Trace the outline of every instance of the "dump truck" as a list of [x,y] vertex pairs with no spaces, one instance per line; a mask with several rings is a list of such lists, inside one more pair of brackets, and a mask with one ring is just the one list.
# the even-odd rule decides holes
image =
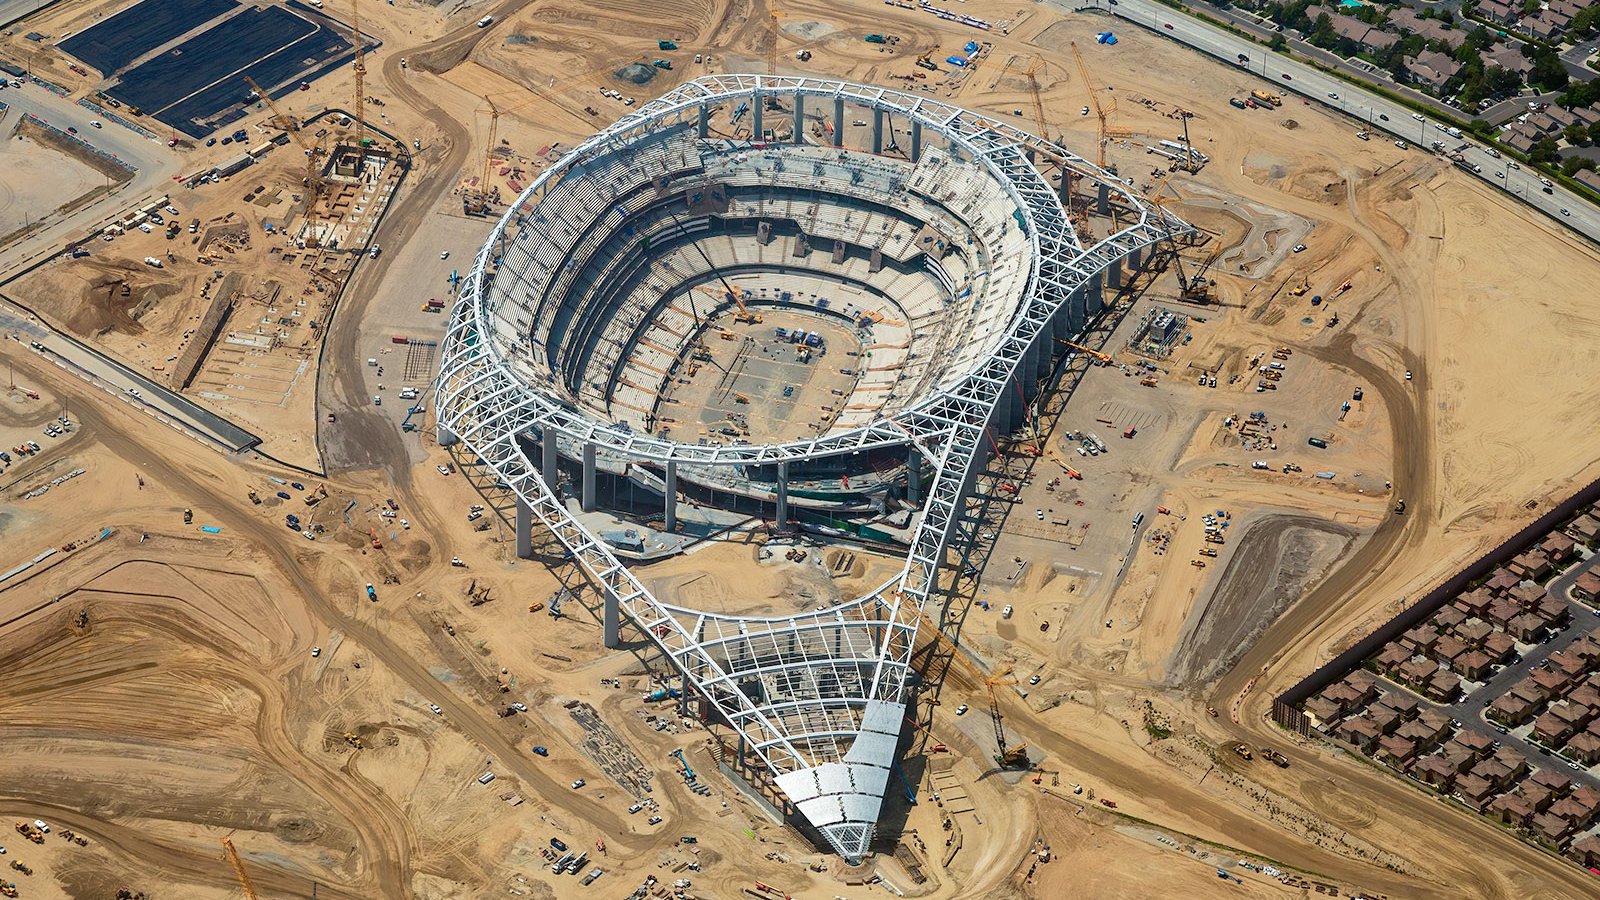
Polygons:
[[678,45],[673,41],[665,39],[658,39],[658,49],[665,51],[669,51],[678,49]]
[[669,60],[663,59],[657,59],[652,62],[652,66],[665,70],[672,70],[672,64]]
[[1274,107],[1281,106],[1283,101],[1281,96],[1262,89],[1253,89],[1250,95],[1259,102],[1269,104]]
[[874,34],[868,34],[863,38],[867,43],[884,44],[889,43],[883,34],[872,33]]
[[1235,97],[1229,100],[1230,105],[1240,109],[1246,109],[1248,106],[1245,100]]
[[365,586],[366,595],[371,602],[376,602],[378,598],[373,584],[367,583]]
[[1289,759],[1281,753],[1270,747],[1264,746],[1258,749],[1262,757],[1281,768],[1287,768],[1289,765]]

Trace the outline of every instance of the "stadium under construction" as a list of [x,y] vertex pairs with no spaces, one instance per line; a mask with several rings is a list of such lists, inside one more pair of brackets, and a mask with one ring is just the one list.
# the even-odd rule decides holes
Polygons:
[[[506,211],[465,278],[442,350],[437,413],[439,439],[477,456],[517,498],[517,552],[530,555],[536,528],[555,535],[601,593],[606,646],[618,646],[624,622],[659,646],[708,720],[735,731],[740,759],[778,793],[792,822],[853,863],[870,850],[904,724],[918,626],[927,603],[938,601],[950,551],[970,541],[969,495],[999,436],[1020,425],[1065,348],[1101,314],[1106,299],[1159,243],[1191,229],[1107,172],[1037,135],[931,98],[827,79],[723,74],[692,80],[619,120],[549,167]],[[905,568],[863,597],[809,613],[742,616],[692,610],[647,590],[628,565],[683,547],[717,510],[732,520],[759,515],[773,532],[804,529],[902,545]],[[598,512],[633,522],[624,539],[594,526]],[[1110,236],[1092,243],[1079,236],[1090,219]]]

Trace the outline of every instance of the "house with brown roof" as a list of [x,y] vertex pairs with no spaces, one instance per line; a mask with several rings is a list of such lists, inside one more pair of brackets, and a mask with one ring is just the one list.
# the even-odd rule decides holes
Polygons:
[[1591,568],[1579,576],[1571,588],[1571,593],[1574,598],[1587,602],[1594,602],[1600,594],[1600,575]]
[[1538,709],[1538,703],[1511,693],[1506,693],[1494,699],[1488,708],[1486,713],[1489,718],[1508,727],[1516,727],[1526,722],[1535,715]]
[[1585,867],[1600,867],[1600,836],[1591,835],[1576,841],[1568,851],[1569,856]]
[[1552,42],[1562,34],[1570,24],[1570,18],[1546,9],[1531,17],[1523,19],[1519,26],[1521,30],[1541,41]]
[[1572,792],[1572,797],[1582,804],[1594,809],[1600,809],[1600,791],[1587,785],[1581,785],[1574,788]]
[[1470,774],[1483,779],[1493,785],[1497,792],[1507,790],[1516,777],[1511,766],[1492,757],[1480,762],[1470,770]]
[[1453,672],[1441,669],[1433,674],[1428,680],[1422,691],[1424,696],[1436,702],[1444,703],[1453,701],[1461,694],[1461,678]]
[[1535,669],[1512,690],[1517,690],[1524,686],[1531,686],[1545,699],[1550,700],[1558,697],[1565,693],[1572,683],[1572,677],[1566,673],[1554,668],[1547,669]]
[[1545,596],[1533,611],[1551,627],[1558,628],[1571,619],[1571,611],[1567,605],[1553,597]]
[[1471,615],[1481,617],[1495,597],[1485,588],[1480,587],[1458,596],[1452,603],[1453,606]]
[[1532,782],[1531,778],[1518,785],[1515,793],[1524,798],[1535,813],[1544,812],[1559,798],[1559,794],[1548,787]]
[[1428,41],[1436,41],[1446,45],[1453,49],[1461,45],[1465,40],[1466,32],[1450,28],[1436,18],[1424,18],[1413,11],[1402,6],[1390,14],[1388,21],[1403,31],[1421,36]]
[[1479,650],[1474,649],[1460,655],[1453,662],[1452,668],[1463,678],[1473,682],[1483,681],[1490,673],[1495,661],[1487,654]]
[[1545,621],[1533,613],[1525,612],[1511,618],[1505,625],[1506,631],[1518,640],[1527,643],[1536,642],[1544,635],[1546,628]]
[[1526,582],[1520,584],[1508,592],[1508,596],[1522,608],[1531,610],[1547,597],[1547,591],[1545,587],[1533,582]]
[[1461,65],[1447,55],[1432,50],[1423,50],[1414,57],[1406,60],[1404,69],[1414,82],[1424,85],[1436,91],[1441,90],[1448,81],[1459,73]]
[[1367,754],[1371,753],[1382,733],[1378,726],[1369,718],[1362,716],[1342,721],[1334,730],[1335,738],[1352,746]]
[[1402,664],[1397,671],[1397,675],[1400,680],[1419,686],[1426,684],[1440,668],[1439,664],[1431,659],[1419,658],[1413,658]]
[[1385,646],[1374,659],[1374,663],[1381,672],[1392,673],[1413,656],[1411,651],[1397,644],[1392,643]]
[[1577,830],[1569,821],[1551,813],[1547,812],[1536,815],[1530,825],[1529,830],[1552,845],[1559,847]]
[[1321,696],[1338,706],[1340,710],[1340,715],[1344,715],[1361,704],[1361,694],[1346,683],[1341,682],[1334,684],[1323,690]]
[[1474,618],[1455,625],[1452,632],[1470,647],[1479,647],[1490,634],[1495,633],[1496,629],[1489,623],[1480,619]]
[[1491,752],[1493,748],[1493,740],[1487,735],[1478,732],[1462,730],[1450,740],[1450,745],[1463,747],[1477,757],[1481,757]]
[[1463,624],[1469,618],[1468,614],[1452,605],[1447,604],[1434,613],[1428,620],[1438,632],[1444,633],[1459,625]]
[[1442,664],[1448,666],[1456,657],[1464,654],[1470,649],[1468,644],[1456,636],[1447,634],[1440,636],[1433,649],[1432,656]]
[[1593,807],[1586,805],[1574,798],[1569,797],[1556,801],[1547,812],[1565,818],[1579,829],[1586,828],[1593,820],[1597,814],[1597,810]]
[[1457,778],[1454,789],[1454,795],[1468,805],[1481,812],[1485,810],[1494,797],[1499,793],[1489,782],[1482,778],[1470,773]]
[[1489,656],[1495,664],[1505,663],[1515,651],[1515,640],[1508,634],[1502,631],[1495,631],[1485,638],[1481,650]]
[[1418,780],[1443,792],[1448,792],[1457,777],[1458,771],[1448,760],[1438,755],[1429,755],[1419,760],[1413,768],[1412,775]]
[[1519,828],[1526,827],[1537,813],[1524,797],[1514,794],[1502,794],[1494,799],[1490,804],[1487,811],[1489,815],[1506,824]]
[[1600,763],[1600,738],[1587,730],[1571,736],[1564,749],[1566,754],[1575,758],[1586,766],[1590,766]]
[[1504,597],[1500,597],[1493,601],[1484,615],[1487,621],[1504,629],[1512,619],[1524,612],[1520,605]]
[[1493,595],[1502,596],[1521,582],[1521,578],[1504,567],[1496,569],[1485,584],[1486,589]]
[[1353,671],[1341,681],[1358,693],[1359,703],[1369,703],[1377,699],[1380,693],[1377,680],[1372,674],[1363,670],[1358,669]]
[[1541,742],[1550,747],[1560,747],[1576,730],[1572,723],[1548,711],[1534,719],[1533,736]]
[[[1540,550],[1535,548],[1523,552],[1513,559],[1507,566],[1509,570],[1527,580],[1540,580],[1550,575],[1553,570],[1552,564],[1546,554]],[[1554,130],[1560,130],[1558,125]],[[1530,119],[1530,124],[1535,120]]]
[[1504,0],[1482,0],[1476,8],[1478,15],[1490,21],[1503,25],[1511,25],[1521,17],[1522,4],[1513,4]]
[[[1556,795],[1564,795],[1571,789],[1571,779],[1556,769],[1548,768],[1542,768],[1530,774],[1527,785],[1545,788]],[[1540,807],[1541,812],[1545,807]]]
[[1424,623],[1407,630],[1399,639],[1398,644],[1416,654],[1426,655],[1431,654],[1440,637],[1438,630],[1430,625]]
[[[1533,62],[1522,54],[1517,48],[1507,46],[1480,55],[1486,67],[1496,67],[1513,72],[1524,77],[1534,68]],[[1480,11],[1485,7],[1480,5]]]
[[1572,704],[1586,708],[1592,713],[1600,713],[1600,689],[1586,682],[1573,688],[1567,695],[1567,700]]
[[1572,522],[1565,526],[1564,531],[1578,541],[1587,545],[1591,544],[1600,539],[1600,518],[1587,513],[1578,517]]
[[1303,709],[1317,727],[1326,729],[1341,717],[1343,712],[1339,705],[1320,695],[1308,699],[1303,705]]
[[[1570,537],[1558,531],[1549,534],[1541,540],[1539,545],[1553,564],[1559,564],[1570,559],[1575,555],[1576,542]],[[1572,117],[1571,113],[1564,112],[1568,117]],[[1572,122],[1577,122],[1575,117]]]
[[1396,767],[1403,767],[1415,756],[1417,749],[1415,742],[1393,735],[1385,735],[1378,740],[1377,755],[1379,759]]

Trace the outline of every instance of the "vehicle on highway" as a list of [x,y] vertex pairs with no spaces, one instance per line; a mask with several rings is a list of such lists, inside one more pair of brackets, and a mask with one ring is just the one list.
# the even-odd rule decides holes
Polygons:
[[102,129],[103,127],[102,123],[98,121],[91,121],[91,127],[98,129]]
[[1419,113],[1413,113],[1412,118],[1420,122],[1425,121],[1425,117]]
[[76,127],[69,126],[67,130],[69,134],[75,135],[79,133]]
[[142,395],[140,391],[134,388],[130,387],[125,389],[127,394],[133,397],[138,398],[142,398]]
[[1280,76],[1285,80],[1293,80],[1289,73],[1285,72]]
[[1559,211],[1562,216],[1566,216],[1570,217],[1570,211],[1566,208],[1562,207]]
[[1170,23],[1164,23],[1163,27],[1167,30],[1173,30],[1173,25]]
[[1389,121],[1389,117],[1385,114],[1379,113],[1378,118],[1382,121]]
[[1337,92],[1332,92],[1328,92],[1328,97],[1331,99],[1338,100],[1339,96]]

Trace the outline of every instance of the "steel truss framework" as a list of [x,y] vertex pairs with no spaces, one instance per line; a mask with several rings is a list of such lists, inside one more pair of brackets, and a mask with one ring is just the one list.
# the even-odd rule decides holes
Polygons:
[[[733,725],[743,752],[767,767],[790,802],[843,858],[856,863],[872,841],[905,712],[912,654],[924,607],[938,590],[940,568],[963,522],[966,498],[988,457],[993,430],[1009,431],[1015,394],[1030,390],[1055,337],[1079,330],[1104,273],[1152,244],[1193,229],[1125,188],[1116,177],[1048,142],[982,115],[924,97],[839,81],[785,76],[719,75],[690,81],[595,135],[546,172],[518,198],[479,253],[460,291],[443,346],[437,410],[441,440],[461,440],[519,497],[519,515],[538,520],[570,552],[613,609],[656,643],[699,696]],[[574,161],[621,148],[655,128],[699,119],[709,109],[746,102],[757,110],[769,96],[803,104],[803,98],[821,98],[905,119],[921,132],[932,132],[989,170],[1015,201],[1033,250],[1029,286],[995,352],[910,407],[861,427],[785,444],[713,446],[679,443],[639,433],[587,416],[518,377],[496,346],[488,284],[506,236]],[[744,465],[813,459],[881,447],[910,445],[933,463],[934,473],[903,571],[863,597],[825,610],[789,616],[755,617],[712,614],[676,606],[651,594],[594,534],[582,527],[544,481],[527,445],[535,437],[657,463]],[[1128,226],[1090,247],[1081,247],[1058,196],[1032,159],[1048,156],[1083,184],[1109,192],[1131,213]]]

